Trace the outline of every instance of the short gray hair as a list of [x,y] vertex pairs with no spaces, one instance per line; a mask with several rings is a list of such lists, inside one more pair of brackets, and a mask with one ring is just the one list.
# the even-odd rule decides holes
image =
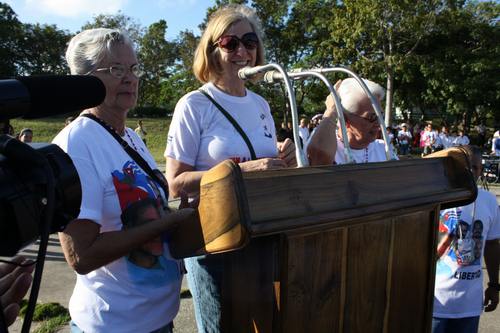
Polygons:
[[70,41],[66,53],[66,59],[72,75],[85,75],[93,71],[107,56],[111,55],[113,47],[118,44],[130,45],[133,49],[133,44],[128,35],[120,30],[103,28],[85,30],[77,34]]
[[[340,86],[338,89],[338,93],[342,103],[342,105],[346,112],[355,112],[357,105],[362,98],[368,98],[368,97],[359,83],[353,78],[349,78],[342,81]],[[366,79],[362,79],[368,88],[373,95],[380,100],[383,100],[385,96],[385,89],[378,84],[372,81]]]

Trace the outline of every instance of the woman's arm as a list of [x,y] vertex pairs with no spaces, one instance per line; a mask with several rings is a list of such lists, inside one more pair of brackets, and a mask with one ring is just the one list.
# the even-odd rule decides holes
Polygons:
[[170,195],[175,198],[179,197],[183,194],[187,194],[191,196],[196,196],[199,192],[200,182],[205,171],[195,171],[193,166],[187,164],[174,159],[170,157],[166,157],[166,177],[169,187]]
[[161,234],[170,230],[178,224],[195,217],[194,210],[189,208],[167,213],[164,217],[130,229],[124,230],[100,233],[100,226],[91,220],[85,219],[78,219],[73,221],[68,224],[64,231],[59,233],[62,248],[67,262],[78,274],[86,274],[124,256],[137,247]]
[[331,165],[334,160],[337,148],[337,144],[336,127],[337,117],[333,99],[330,94],[327,98],[325,103],[327,107],[322,119],[319,124],[314,134],[311,138],[307,149],[307,153],[311,166],[318,165]]
[[[499,238],[494,240],[487,240],[485,244],[484,255],[485,263],[487,271],[489,278],[489,282],[494,285],[498,285],[498,278],[500,263],[500,247]],[[485,291],[484,298],[484,304],[486,312],[490,312],[495,310],[499,302],[499,292],[496,288],[488,286]]]

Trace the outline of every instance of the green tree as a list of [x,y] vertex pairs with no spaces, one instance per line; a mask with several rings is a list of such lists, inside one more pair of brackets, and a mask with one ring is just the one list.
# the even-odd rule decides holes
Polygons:
[[69,32],[59,29],[54,25],[41,25],[37,23],[35,24],[23,24],[23,37],[19,44],[21,57],[19,72],[23,75],[46,74],[68,74],[69,72],[64,57],[67,44],[70,38]]
[[174,41],[175,47],[174,53],[176,56],[176,62],[169,68],[171,75],[161,82],[161,92],[160,96],[162,103],[169,111],[169,113],[172,112],[177,102],[183,95],[200,87],[201,83],[197,81],[192,71],[192,67],[195,50],[200,38],[192,32],[187,30],[180,32],[178,38]]
[[460,6],[454,6],[446,9],[438,16],[436,28],[430,36],[424,40],[416,52],[418,57],[415,62],[419,71],[413,75],[415,80],[419,85],[420,96],[407,96],[411,100],[422,99],[426,104],[440,109],[444,116],[456,120],[467,130],[473,118],[478,122],[483,121],[487,118],[494,118],[498,124],[500,117],[498,111],[500,104],[500,82],[498,78],[498,68],[500,68],[500,27],[498,18],[500,14],[500,4],[493,2],[473,2]]
[[169,69],[174,63],[176,58],[175,51],[175,43],[167,42],[166,37],[167,23],[164,19],[150,25],[144,35],[140,40],[139,53],[139,58],[144,68],[144,74],[141,80],[141,88],[139,92],[139,105],[159,106],[163,103],[160,98],[161,90],[161,82],[171,76]]
[[12,76],[16,75],[20,58],[19,51],[20,53],[19,42],[22,38],[22,23],[18,20],[17,15],[7,3],[0,3],[0,76]]
[[110,15],[104,14],[100,14],[93,17],[92,21],[88,22],[82,26],[82,30],[90,29],[95,28],[102,28],[117,29],[125,31],[136,45],[139,45],[141,39],[144,34],[144,28],[133,18],[123,14],[120,10],[117,14]]
[[441,0],[424,0],[420,1],[406,0],[344,0],[340,6],[331,9],[330,37],[324,45],[331,54],[343,64],[349,65],[355,70],[368,77],[380,80],[385,78],[387,91],[386,98],[386,124],[392,120],[393,98],[395,82],[400,80],[405,74],[402,70],[404,64],[414,53],[419,44],[435,27],[436,16],[443,7]]

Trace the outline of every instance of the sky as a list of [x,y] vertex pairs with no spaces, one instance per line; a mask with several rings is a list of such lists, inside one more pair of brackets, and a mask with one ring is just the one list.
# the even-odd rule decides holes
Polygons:
[[102,14],[114,14],[121,10],[124,14],[133,18],[142,26],[146,27],[153,23],[163,19],[167,21],[167,39],[172,40],[178,36],[179,32],[187,29],[192,31],[196,34],[200,34],[198,27],[205,17],[207,8],[214,5],[215,0],[1,0],[9,5],[18,16],[19,20],[24,23],[56,24],[59,29],[68,30],[73,33],[77,32],[86,23],[92,20],[95,15]]

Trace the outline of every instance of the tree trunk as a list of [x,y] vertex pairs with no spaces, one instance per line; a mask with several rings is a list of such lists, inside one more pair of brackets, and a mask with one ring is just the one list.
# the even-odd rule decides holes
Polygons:
[[292,121],[290,112],[289,107],[285,85],[282,83],[280,83],[279,86],[282,93],[283,99],[283,122],[285,123],[285,127],[287,125],[290,120],[290,122]]
[[393,96],[394,91],[393,90],[393,83],[394,79],[392,71],[392,69],[389,64],[387,68],[387,88],[386,95],[385,116],[385,125],[386,127],[391,125],[391,122],[393,118],[392,112]]

